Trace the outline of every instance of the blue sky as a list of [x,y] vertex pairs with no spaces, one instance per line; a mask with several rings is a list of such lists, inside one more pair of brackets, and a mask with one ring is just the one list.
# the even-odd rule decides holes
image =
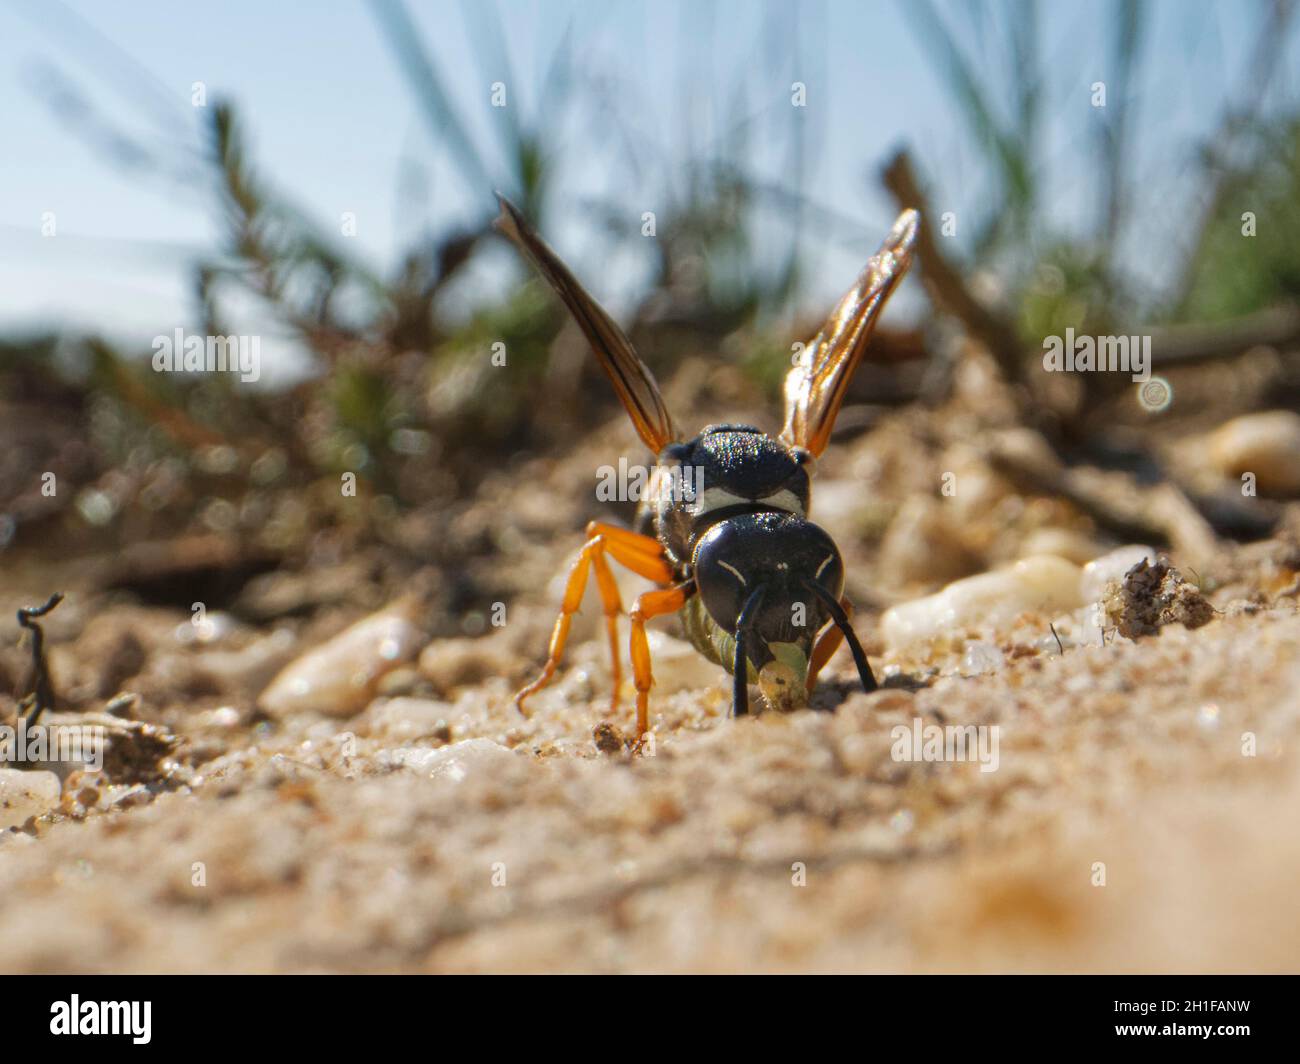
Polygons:
[[[390,270],[415,234],[472,218],[487,207],[489,190],[470,186],[445,148],[434,141],[366,3],[343,0],[310,4],[239,0],[205,5],[143,0],[111,3],[0,1],[0,331],[49,325],[94,329],[135,343],[194,321],[187,264],[213,245],[216,229],[212,190],[201,178],[184,184],[115,165],[49,105],[53,70],[101,115],[181,161],[198,146],[203,113],[190,105],[193,82],[239,103],[259,170],[326,225],[355,211],[359,251],[377,270]],[[844,226],[816,234],[826,245],[809,274],[809,300],[829,300],[845,287],[892,217],[874,174],[891,148],[909,143],[937,184],[937,203],[962,211],[981,194],[975,153],[899,3],[888,0],[796,4],[743,3],[501,2],[497,6],[509,39],[511,105],[530,115],[550,56],[570,31],[589,107],[557,131],[556,151],[565,162],[556,191],[552,239],[616,308],[631,295],[649,251],[633,247],[612,264],[582,212],[586,196],[603,195],[635,214],[658,208],[692,146],[716,142],[734,113],[744,113],[759,144],[754,168],[777,183],[790,173],[779,132],[788,128],[790,81],[808,85],[809,198],[844,215]],[[1138,102],[1135,136],[1138,178],[1161,191],[1131,237],[1137,260],[1179,234],[1193,172],[1188,141],[1218,124],[1227,91],[1243,82],[1258,5],[1204,0],[1161,0],[1155,7],[1142,81],[1126,88]],[[1042,14],[1044,57],[1050,77],[1047,154],[1053,207],[1063,227],[1086,226],[1095,194],[1088,86],[1106,78],[1106,37],[1113,3],[1047,3]],[[491,75],[474,32],[476,4],[410,1],[409,8],[479,144],[494,145]],[[618,111],[650,166],[630,174],[606,128],[589,119],[601,105]],[[991,77],[1005,72],[1006,56],[996,41],[978,41],[971,32],[961,38]],[[1293,33],[1273,107],[1294,99],[1300,49]],[[57,236],[41,236],[42,215],[56,214]],[[940,4],[959,26],[967,25],[960,5]],[[774,255],[789,233],[771,233]]]

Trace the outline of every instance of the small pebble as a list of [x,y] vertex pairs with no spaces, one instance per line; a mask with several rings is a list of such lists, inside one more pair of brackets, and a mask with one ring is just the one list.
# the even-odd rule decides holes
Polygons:
[[301,712],[318,712],[337,717],[351,716],[366,707],[381,677],[414,658],[422,642],[421,634],[403,609],[395,608],[378,612],[356,623],[333,638],[302,655],[285,667],[260,696],[258,706],[270,716],[282,718]]
[[979,641],[969,641],[966,645],[960,668],[962,675],[976,675],[994,672],[1004,667],[1005,659],[1001,651],[995,644]]
[[433,751],[432,756],[424,762],[423,767],[431,779],[461,783],[472,775],[490,776],[503,766],[519,764],[520,756],[499,743],[483,738],[476,738],[462,741]]
[[1038,555],[1051,555],[1064,558],[1076,564],[1082,565],[1097,557],[1099,548],[1093,539],[1084,533],[1071,529],[1055,527],[1043,527],[1030,532],[1021,544],[1019,554],[1022,558]]
[[491,777],[504,767],[514,766],[520,762],[521,756],[495,741],[484,738],[473,738],[438,748],[416,747],[401,747],[379,751],[378,758],[382,763],[409,770],[434,780],[460,783],[474,775]]
[[[491,637],[436,639],[420,655],[417,672],[431,684],[434,690],[442,695],[460,688],[480,683],[491,676],[511,675],[516,663],[513,653],[501,640]],[[390,692],[396,694],[406,694],[413,690],[413,685],[406,690]]]
[[1208,453],[1211,464],[1222,476],[1238,480],[1245,474],[1254,474],[1256,489],[1264,493],[1292,497],[1300,495],[1300,414],[1289,410],[1276,410],[1242,416],[1226,422],[1211,434],[1208,440]]
[[9,768],[0,768],[0,829],[21,825],[34,816],[40,816],[58,806],[61,798],[61,784],[57,775],[48,771],[27,771]]
[[140,696],[130,692],[122,692],[112,698],[105,706],[105,712],[114,716],[125,718],[132,718]]
[[1010,620],[1027,611],[1036,610],[1055,614],[1081,606],[1079,595],[1079,568],[1067,560],[1052,556],[1037,556],[1019,561],[1008,567],[962,579],[948,585],[936,594],[891,608],[881,619],[881,631],[888,648],[898,649],[909,644],[954,634],[968,627]]
[[593,731],[593,739],[598,750],[602,753],[612,755],[621,752],[624,748],[624,739],[620,731],[610,723],[605,721],[596,725]]
[[890,827],[897,835],[904,835],[910,833],[914,826],[915,821],[914,816],[909,810],[904,809],[900,809],[893,814],[890,819]]

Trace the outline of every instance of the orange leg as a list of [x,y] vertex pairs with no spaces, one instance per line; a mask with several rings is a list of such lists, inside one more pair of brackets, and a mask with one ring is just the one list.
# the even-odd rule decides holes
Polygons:
[[[670,584],[675,576],[661,544],[653,538],[600,522],[593,521],[588,524],[586,533],[590,540],[601,540],[603,550],[626,568],[640,576],[660,584]],[[613,587],[612,593],[617,600],[617,588]]]
[[[843,634],[839,627],[832,623],[817,638],[810,657],[806,680],[806,689],[810,695],[814,689],[819,674],[842,643],[844,638]],[[840,599],[840,604],[848,618],[852,618],[853,606],[846,596]]]
[[[612,690],[610,713],[614,713],[618,707],[622,677],[621,660],[618,641],[618,616],[622,611],[621,597],[614,577],[602,549],[597,549],[592,553],[591,558],[604,611],[611,660]],[[599,536],[595,542],[603,543]]]
[[662,545],[654,538],[601,522],[593,521],[587,525],[586,534],[589,539],[598,536],[605,538],[608,551],[633,572],[660,583],[670,583],[673,575],[671,567],[665,557]]
[[622,675],[617,640],[617,618],[623,609],[617,586],[604,555],[608,554],[637,574],[662,583],[672,581],[672,570],[659,543],[654,539],[598,522],[591,522],[587,528],[588,539],[571,568],[560,613],[552,633],[547,661],[539,677],[514,695],[516,706],[525,716],[524,701],[551,681],[558,666],[569,634],[572,615],[579,610],[585,590],[589,568],[594,568],[605,614],[611,653],[614,691],[611,709],[617,708]]
[[653,617],[676,612],[684,606],[695,586],[693,580],[670,588],[646,592],[638,597],[631,614],[631,631],[630,648],[637,698],[637,738],[639,743],[649,730],[648,719],[648,695],[653,682],[651,661],[645,629],[645,622]]

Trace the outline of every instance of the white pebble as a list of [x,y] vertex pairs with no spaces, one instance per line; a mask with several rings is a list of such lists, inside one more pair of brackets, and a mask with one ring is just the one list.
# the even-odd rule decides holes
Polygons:
[[1095,559],[1084,566],[1080,579],[1080,591],[1081,601],[1086,604],[1097,602],[1103,596],[1107,584],[1121,581],[1129,570],[1145,558],[1150,564],[1156,562],[1156,552],[1152,547],[1141,545],[1126,545]]
[[1207,440],[1210,463],[1224,477],[1239,479],[1245,474],[1254,474],[1256,487],[1263,492],[1289,496],[1300,495],[1300,414],[1287,410],[1275,410],[1235,418],[1221,425]]
[[26,771],[8,768],[0,768],[0,829],[21,825],[30,817],[44,814],[59,805],[61,794],[61,784],[59,778],[51,771]]
[[377,756],[380,763],[405,769],[433,780],[461,783],[472,775],[487,776],[497,775],[504,768],[519,764],[521,756],[495,741],[484,738],[473,738],[439,748],[406,746],[381,750]]
[[441,726],[445,726],[456,714],[455,705],[445,701],[402,696],[391,698],[380,698],[372,703],[366,715],[373,734],[400,739],[416,737],[431,734]]
[[1029,557],[1037,555],[1051,555],[1064,558],[1081,566],[1097,556],[1098,550],[1097,544],[1088,535],[1072,529],[1053,527],[1044,527],[1031,532],[1021,544],[1018,553],[1020,557]]
[[958,633],[969,627],[986,625],[1013,619],[1024,612],[1036,610],[1055,614],[1077,608],[1081,603],[1079,596],[1080,568],[1065,559],[1045,555],[1023,559],[1007,567],[956,581],[935,594],[890,608],[881,619],[881,633],[891,651],[912,643]]
[[378,681],[386,672],[414,658],[423,641],[422,635],[402,609],[389,609],[364,618],[325,643],[300,656],[283,669],[268,686],[258,700],[260,708],[272,716],[281,717],[304,711],[313,711],[344,718],[357,713],[367,705]]
[[421,747],[401,747],[401,748],[381,750],[378,755],[379,761],[384,764],[409,770],[426,776],[437,762],[436,755],[440,752],[437,748]]
[[511,766],[519,762],[520,756],[501,744],[485,738],[474,738],[455,743],[449,746],[433,751],[431,756],[421,761],[421,770],[434,780],[444,780],[458,784],[473,775],[487,776],[492,775],[505,766]]
[[1003,667],[1005,660],[1001,650],[994,644],[981,641],[969,641],[966,645],[960,668],[962,675],[975,675],[994,672]]

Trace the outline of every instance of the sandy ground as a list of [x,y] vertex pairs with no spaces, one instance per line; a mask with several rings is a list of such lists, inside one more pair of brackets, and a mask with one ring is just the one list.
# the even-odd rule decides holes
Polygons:
[[[659,697],[654,757],[600,753],[591,732],[609,708],[580,661],[599,659],[595,642],[527,722],[516,716],[500,676],[462,688],[453,698],[379,697],[351,721],[300,714],[277,730],[265,726],[132,808],[44,819],[0,836],[0,969],[7,971],[166,971],[1293,970],[1300,966],[1300,839],[1293,828],[1300,814],[1300,614],[1287,604],[1219,618],[1194,632],[1172,625],[1151,639],[1014,657],[991,675],[940,675],[923,688],[847,694],[835,712],[727,721],[725,685],[692,686]],[[1001,725],[998,770],[984,773],[977,764],[896,762],[890,728],[916,720]],[[215,732],[245,732],[218,710],[193,727],[191,761],[221,750]],[[693,685],[692,660],[665,638],[659,648]],[[825,696],[833,701],[852,689],[844,672]],[[1243,734],[1255,736],[1254,756],[1243,756]]]
[[[886,652],[880,611],[945,582],[1045,548],[1082,560],[1119,545],[1059,498],[1020,496],[966,444],[987,428],[962,410],[902,415],[828,454],[815,489],[814,511],[843,549],[860,631],[884,689],[864,696],[841,650],[807,712],[729,721],[729,680],[656,623],[652,755],[633,759],[620,744],[633,719],[628,701],[611,717],[609,669],[592,587],[563,670],[523,719],[509,694],[537,669],[560,595],[560,572],[588,518],[620,519],[589,490],[626,426],[576,442],[565,460],[539,459],[489,476],[474,503],[453,513],[405,517],[389,539],[455,559],[408,575],[352,554],[243,588],[237,608],[213,602],[204,628],[185,609],[154,607],[101,587],[79,560],[16,567],[0,590],[0,616],[64,588],[69,597],[45,622],[63,723],[98,722],[110,731],[113,757],[99,776],[66,771],[55,807],[0,831],[0,970],[9,972],[552,971],[1292,971],[1300,968],[1300,608],[1299,508],[1292,504],[1280,538],[1180,563],[1204,586],[1215,611],[1195,630],[1174,622],[1134,641],[1112,632],[1104,645],[1061,617],[1028,613],[955,631],[953,647]],[[995,727],[998,762],[899,760],[894,728]],[[353,635],[299,666],[301,686],[271,679],[388,601],[378,642]],[[27,652],[12,642],[0,649],[0,690],[19,687]],[[966,668],[961,647],[972,638],[993,655]],[[949,469],[960,487],[951,499],[937,492]],[[118,571],[123,559],[104,557],[96,571]],[[0,695],[0,717],[12,719],[16,704]],[[122,689],[138,698],[108,707]]]

